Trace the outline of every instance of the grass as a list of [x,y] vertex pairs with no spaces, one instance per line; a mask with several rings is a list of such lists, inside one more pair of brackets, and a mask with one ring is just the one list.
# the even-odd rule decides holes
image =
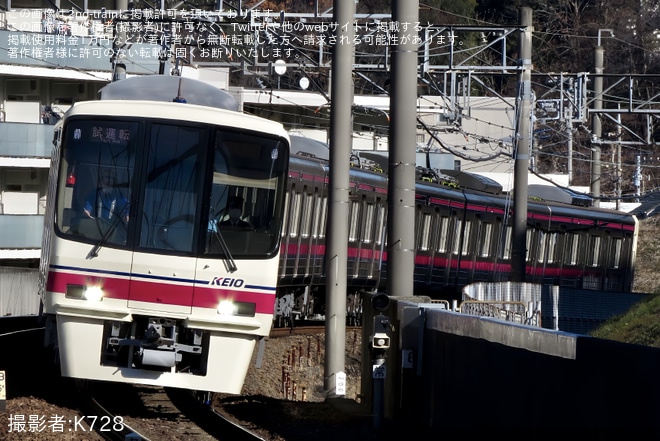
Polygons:
[[596,337],[627,343],[638,344],[646,346],[660,347],[660,295],[649,295],[649,297],[633,306],[626,314],[612,318],[590,334]]

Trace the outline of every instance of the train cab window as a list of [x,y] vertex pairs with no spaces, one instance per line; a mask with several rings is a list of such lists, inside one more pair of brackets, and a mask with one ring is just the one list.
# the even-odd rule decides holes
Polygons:
[[[212,162],[211,179],[207,180],[207,192],[211,197],[202,205],[208,208],[208,222],[204,219],[204,224],[208,226],[205,235],[205,254],[214,255],[230,255],[234,258],[248,257],[253,258],[267,257],[276,251],[281,232],[280,226],[284,203],[285,170],[288,163],[288,156],[285,149],[286,145],[279,139],[234,132],[224,129],[218,129],[212,136]],[[297,217],[291,218],[300,222],[302,215],[303,193],[293,193],[288,202],[293,213],[297,213]],[[292,236],[299,234],[299,224],[292,221],[288,227]]]
[[197,223],[199,195],[202,189],[203,175],[203,149],[206,145],[206,131],[202,129],[161,124],[152,124],[149,136],[145,178],[146,179],[141,223],[139,246],[143,248],[184,252],[192,252],[194,243],[194,227]]
[[101,246],[123,246],[127,243],[131,209],[130,201],[133,190],[133,173],[138,130],[138,124],[134,122],[118,121],[98,121],[72,120],[67,124],[62,139],[62,153],[59,168],[59,180],[56,201],[56,227],[60,234],[70,235],[72,239],[95,243]]

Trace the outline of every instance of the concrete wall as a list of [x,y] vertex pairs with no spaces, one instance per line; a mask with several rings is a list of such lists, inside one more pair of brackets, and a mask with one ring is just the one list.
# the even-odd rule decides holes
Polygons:
[[[591,434],[606,433],[613,428],[624,428],[631,431],[646,430],[649,435],[660,435],[660,381],[657,376],[660,366],[660,349],[618,343],[581,335],[511,324],[497,320],[463,315],[409,302],[402,299],[395,299],[388,312],[394,323],[393,342],[387,360],[388,376],[385,381],[385,417],[441,431],[445,428],[589,428]],[[369,356],[367,352],[363,373],[363,392],[367,405],[373,405],[373,392]]]

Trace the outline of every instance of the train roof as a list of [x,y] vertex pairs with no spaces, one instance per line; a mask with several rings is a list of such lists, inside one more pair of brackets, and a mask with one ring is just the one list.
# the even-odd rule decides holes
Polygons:
[[[437,204],[446,205],[446,201],[460,204],[451,206],[461,207],[465,205],[486,207],[486,211],[493,209],[498,210],[504,213],[513,208],[512,194],[504,193],[500,194],[460,187],[456,188],[436,183],[421,181],[416,181],[416,204],[431,205]],[[548,216],[563,217],[569,224],[575,219],[589,219],[594,222],[601,222],[605,225],[634,225],[637,221],[634,215],[609,209],[570,203],[537,197],[528,199],[527,203],[528,211],[528,219],[544,219]],[[290,159],[290,175],[309,181],[314,181],[321,185],[327,184],[327,174],[329,165],[327,161],[305,155],[299,155],[293,154]],[[378,173],[367,169],[351,168],[350,173],[351,187],[358,190],[386,194],[388,187],[388,176],[383,173]]]
[[528,186],[528,193],[529,197],[533,197],[548,201],[560,202],[573,205],[589,207],[593,206],[593,199],[589,196],[574,192],[572,190],[564,188],[560,188],[553,185],[548,185],[532,184]]
[[296,135],[290,135],[291,143],[291,153],[303,156],[312,157],[324,160],[329,160],[329,148],[327,144],[314,139]]
[[453,177],[457,180],[458,184],[462,187],[493,194],[501,194],[503,189],[499,183],[492,179],[478,174],[457,170],[441,169],[440,172]]
[[276,122],[239,112],[217,108],[212,108],[188,103],[168,102],[157,102],[149,100],[102,100],[100,101],[83,101],[75,103],[67,112],[65,118],[76,116],[96,116],[123,117],[129,116],[142,117],[146,115],[153,118],[192,122],[198,122],[233,127],[244,130],[268,133],[284,138],[288,140],[288,135],[281,124]]
[[111,83],[99,90],[100,100],[138,100],[172,102],[184,102],[209,107],[238,111],[239,103],[232,95],[225,91],[202,81],[183,77],[163,75],[148,75],[128,78]]

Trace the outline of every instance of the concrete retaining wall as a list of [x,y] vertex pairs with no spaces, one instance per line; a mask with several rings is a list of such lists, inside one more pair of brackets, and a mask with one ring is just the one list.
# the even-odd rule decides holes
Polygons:
[[[394,299],[388,311],[393,324],[392,346],[387,357],[387,377],[385,381],[385,417],[440,430],[446,426],[472,428],[590,428],[593,434],[615,428],[637,431],[643,429],[649,434],[660,434],[660,349],[618,343],[581,335],[517,325],[493,319],[463,315],[425,305],[422,300]],[[368,405],[373,406],[373,382],[368,351],[364,351],[363,394]],[[365,328],[364,335],[368,339],[369,330]]]

